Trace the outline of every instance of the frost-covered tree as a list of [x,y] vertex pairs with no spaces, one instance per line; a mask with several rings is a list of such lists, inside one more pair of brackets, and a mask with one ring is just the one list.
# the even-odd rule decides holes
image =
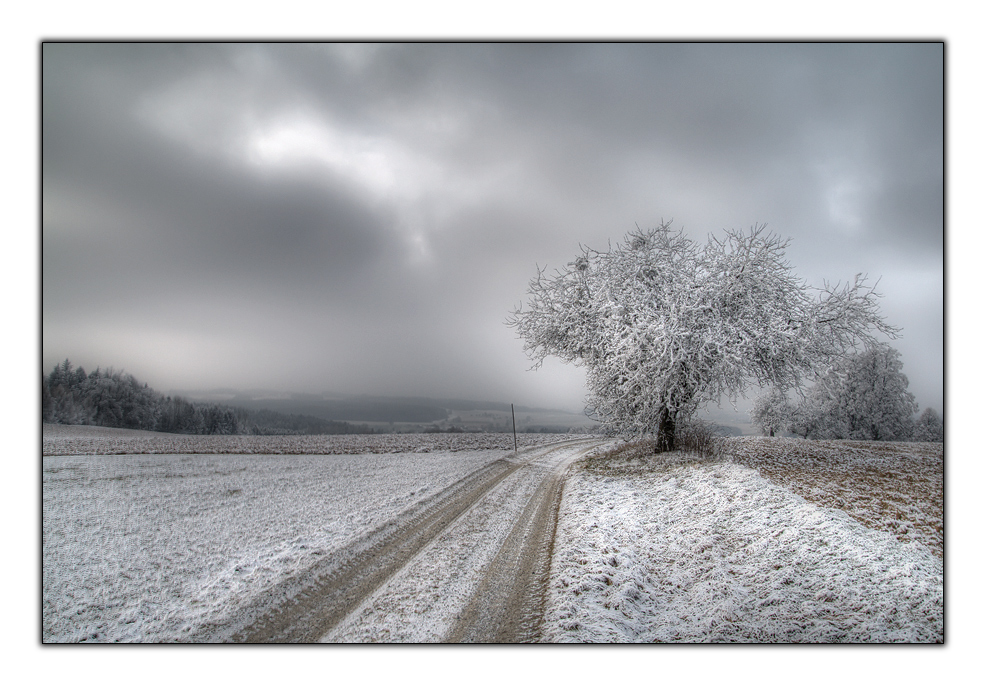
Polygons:
[[803,415],[812,417],[813,424],[809,436],[819,438],[873,440],[909,440],[914,429],[912,415],[918,410],[913,396],[907,389],[908,383],[898,351],[886,344],[878,344],[837,362],[827,373],[820,377],[806,398],[803,407]]
[[793,408],[789,401],[785,392],[778,388],[773,388],[768,392],[757,397],[750,412],[751,421],[765,434],[771,436],[788,427],[792,420]]
[[814,437],[818,432],[821,418],[819,414],[814,411],[811,405],[804,401],[793,407],[787,429],[792,433],[803,438]]
[[794,274],[783,253],[789,242],[756,226],[748,232],[727,231],[722,239],[711,237],[704,247],[671,229],[669,221],[653,229],[631,231],[622,243],[601,252],[584,247],[577,259],[549,278],[541,268],[529,286],[529,308],[518,307],[507,321],[525,341],[525,350],[538,367],[548,355],[586,367],[589,394],[587,412],[622,434],[656,434],[658,450],[674,449],[675,424],[690,417],[701,404],[726,396],[734,401],[750,382],[784,388],[800,384],[805,377],[863,343],[874,342],[873,330],[892,335],[897,331],[884,323],[879,314],[876,292],[861,275],[842,287],[811,288]]
[[916,423],[912,440],[916,441],[933,442],[944,442],[944,429],[942,419],[934,409],[929,407],[923,411]]

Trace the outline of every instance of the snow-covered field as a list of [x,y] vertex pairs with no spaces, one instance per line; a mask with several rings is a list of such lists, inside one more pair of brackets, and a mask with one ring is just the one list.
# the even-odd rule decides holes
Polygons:
[[[587,461],[567,484],[561,510],[546,615],[545,641],[568,642],[934,642],[943,640],[943,562],[934,548],[916,540],[901,542],[894,533],[867,527],[841,509],[821,507],[738,461],[779,454],[785,479],[824,500],[827,492],[816,484],[817,465],[808,464],[806,454],[776,438],[773,445],[745,439],[729,439],[739,456],[706,461],[686,456],[663,457],[627,451],[615,457]],[[849,450],[828,449],[828,473],[893,471],[903,458],[888,459],[881,470],[872,451],[838,442]],[[941,449],[913,443],[903,460],[925,464],[924,472],[941,471]],[[838,491],[850,513],[875,509],[873,492],[857,484],[858,503],[849,488]],[[916,489],[910,502],[913,513],[933,512],[938,496]],[[898,482],[897,491],[908,491],[907,481]]]
[[[512,450],[514,446],[512,433],[387,434],[254,436],[250,435],[185,435],[90,426],[44,424],[42,446],[44,456],[65,455],[182,454],[289,454],[330,455],[377,454],[438,451]],[[517,434],[518,448],[541,445],[556,441],[563,437],[557,434]]]
[[201,624],[218,621],[281,580],[396,516],[410,505],[441,490],[467,474],[505,455],[499,450],[443,451],[420,453],[341,455],[188,455],[48,456],[43,457],[43,640],[47,642],[101,641],[134,641],[155,642],[181,640]]

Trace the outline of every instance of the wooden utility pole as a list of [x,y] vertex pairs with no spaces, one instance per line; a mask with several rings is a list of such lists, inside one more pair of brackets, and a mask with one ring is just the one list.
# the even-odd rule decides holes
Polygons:
[[516,424],[514,410],[514,406],[515,405],[511,404],[511,411],[513,426],[514,450],[515,454],[517,451]]

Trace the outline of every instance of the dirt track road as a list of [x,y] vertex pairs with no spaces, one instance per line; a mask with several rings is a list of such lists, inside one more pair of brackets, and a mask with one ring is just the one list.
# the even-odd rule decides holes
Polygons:
[[259,600],[237,612],[227,625],[203,629],[190,640],[212,642],[477,642],[519,643],[537,641],[548,579],[554,532],[565,471],[573,461],[604,443],[598,439],[574,439],[522,451],[489,464],[345,548],[329,555],[327,560],[285,582]]

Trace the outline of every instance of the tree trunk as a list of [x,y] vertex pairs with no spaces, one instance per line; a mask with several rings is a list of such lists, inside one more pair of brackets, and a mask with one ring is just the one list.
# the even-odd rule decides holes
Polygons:
[[659,422],[657,440],[655,447],[655,453],[667,452],[675,450],[675,420],[671,413],[665,408],[662,408],[659,417]]

